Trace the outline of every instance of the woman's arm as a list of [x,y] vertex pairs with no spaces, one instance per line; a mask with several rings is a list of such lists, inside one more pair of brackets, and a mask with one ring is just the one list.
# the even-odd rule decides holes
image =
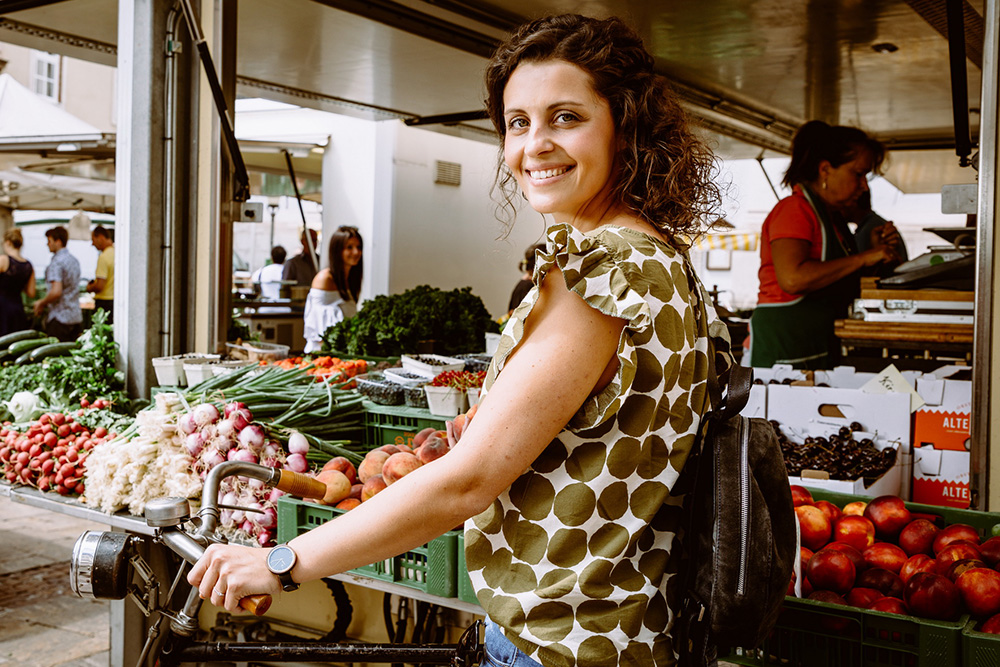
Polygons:
[[312,281],[311,286],[313,288],[328,291],[334,291],[336,287],[333,281],[331,273],[329,269],[321,269],[315,276]]
[[782,290],[790,294],[802,294],[812,292],[827,286],[863,268],[883,262],[898,259],[894,250],[888,247],[881,247],[829,261],[816,260],[810,257],[811,244],[805,240],[789,238],[773,239],[770,244],[776,279]]
[[24,290],[26,294],[29,298],[35,298],[37,293],[36,287],[36,283],[34,270],[33,269],[25,286]]
[[9,267],[9,257],[4,254],[0,254],[0,273],[6,272]]
[[[391,557],[425,543],[484,510],[522,474],[571,419],[598,384],[605,370],[617,363],[616,352],[625,321],[599,313],[567,288],[558,270],[553,269],[542,285],[538,302],[525,324],[524,337],[482,402],[457,447],[433,463],[422,466],[350,512],[291,541],[299,560],[291,574],[295,582],[309,581]],[[275,593],[281,590],[276,577],[267,571],[264,559],[267,550],[214,545],[191,571],[189,581],[199,586],[202,597],[210,597],[217,583],[227,590],[225,608],[236,611],[239,599],[253,593]]]

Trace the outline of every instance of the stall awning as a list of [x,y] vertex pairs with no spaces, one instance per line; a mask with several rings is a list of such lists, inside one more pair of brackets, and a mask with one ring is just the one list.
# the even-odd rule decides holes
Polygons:
[[719,249],[750,251],[756,251],[758,247],[760,237],[760,233],[730,233],[726,234],[713,234],[704,236],[697,240],[691,250],[700,250],[705,251]]

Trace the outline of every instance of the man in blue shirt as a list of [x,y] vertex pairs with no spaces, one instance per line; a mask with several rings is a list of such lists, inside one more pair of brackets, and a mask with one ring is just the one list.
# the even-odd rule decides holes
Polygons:
[[82,314],[79,303],[79,287],[81,271],[78,260],[70,254],[66,248],[68,241],[68,233],[65,227],[57,226],[46,231],[48,248],[54,254],[45,272],[47,291],[46,295],[34,304],[34,314],[41,317],[47,307],[49,309],[45,324],[45,332],[65,342],[75,341],[79,337],[82,327]]

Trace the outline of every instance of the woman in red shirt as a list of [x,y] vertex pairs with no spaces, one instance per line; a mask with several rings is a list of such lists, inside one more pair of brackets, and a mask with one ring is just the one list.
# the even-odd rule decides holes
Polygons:
[[793,194],[777,203],[762,227],[759,301],[750,322],[750,358],[752,367],[770,367],[778,362],[799,368],[820,369],[833,367],[839,354],[839,345],[834,335],[834,320],[847,317],[849,303],[859,295],[860,277],[864,269],[881,263],[900,261],[892,245],[899,241],[899,233],[891,223],[884,226],[873,249],[859,253],[842,212],[868,190],[867,175],[879,172],[886,152],[883,145],[859,129],[811,121],[800,128],[793,139],[792,158],[782,184],[793,188]]

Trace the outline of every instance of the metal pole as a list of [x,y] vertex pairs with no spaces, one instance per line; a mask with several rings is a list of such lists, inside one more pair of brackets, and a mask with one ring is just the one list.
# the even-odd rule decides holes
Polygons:
[[990,485],[992,466],[1000,462],[1000,457],[992,458],[989,451],[994,447],[994,419],[1000,419],[1000,353],[1000,328],[994,326],[995,296],[1000,288],[995,262],[1000,250],[1000,236],[993,234],[996,221],[1000,146],[998,127],[1000,119],[997,96],[1000,91],[1000,0],[986,0],[984,11],[984,43],[979,148],[976,291],[974,339],[970,477],[971,507],[976,509],[993,511],[1000,507],[1000,484]]

